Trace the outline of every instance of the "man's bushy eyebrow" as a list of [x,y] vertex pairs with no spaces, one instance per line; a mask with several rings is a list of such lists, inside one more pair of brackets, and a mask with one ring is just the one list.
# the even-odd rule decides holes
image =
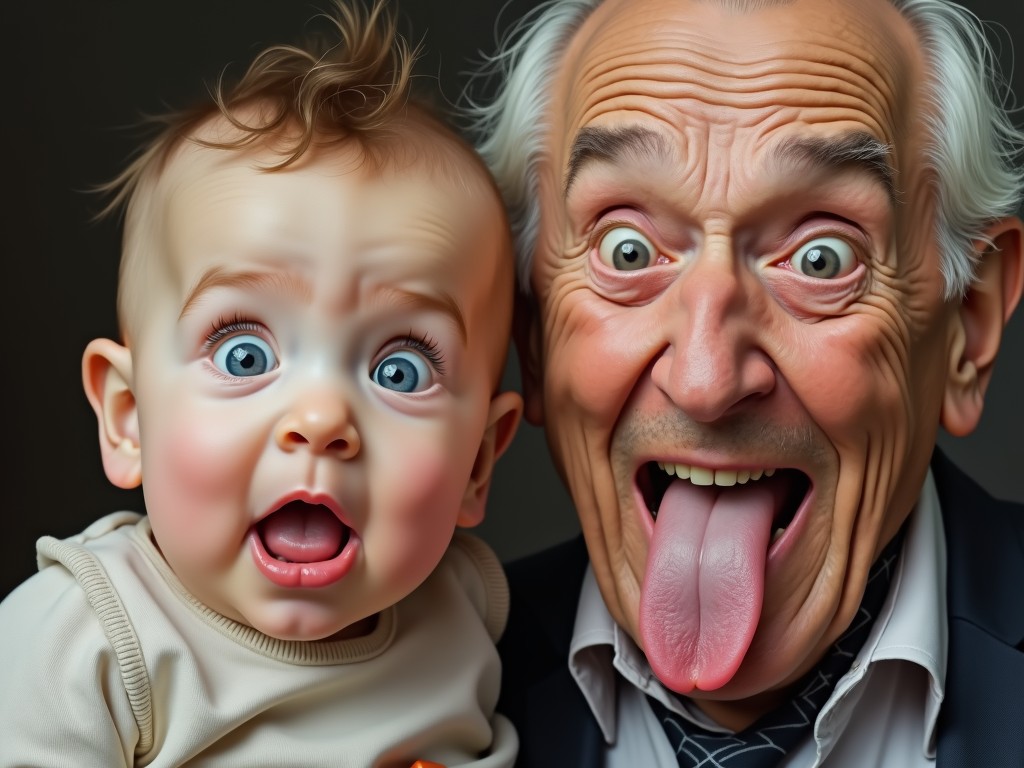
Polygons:
[[[892,151],[890,146],[865,132],[859,131],[835,137],[799,137],[785,140],[771,150],[771,160],[781,163],[797,162],[822,169],[859,167],[872,176],[884,187],[891,201],[895,204],[898,198],[895,169],[891,161]],[[665,158],[669,153],[664,137],[655,131],[639,126],[611,128],[588,126],[578,132],[571,146],[563,192],[566,196],[582,170],[591,162],[615,163],[627,157]]]
[[630,126],[612,129],[592,126],[581,128],[577,134],[570,149],[570,155],[563,187],[563,194],[567,194],[581,171],[588,164],[595,161],[614,163],[627,156],[636,157],[663,158],[669,153],[664,138],[654,131],[640,126]]
[[890,146],[863,130],[831,137],[803,137],[786,139],[773,148],[770,155],[772,162],[799,163],[813,168],[834,169],[854,167],[859,168],[875,178],[885,189],[892,203],[897,203],[896,171],[891,161],[892,151]]

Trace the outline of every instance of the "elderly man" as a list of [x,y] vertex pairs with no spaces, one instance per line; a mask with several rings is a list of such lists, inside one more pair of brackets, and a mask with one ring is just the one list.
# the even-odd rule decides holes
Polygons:
[[553,455],[578,511],[584,538],[512,567],[513,614],[504,642],[504,708],[520,729],[525,766],[886,766],[1024,766],[1020,705],[1024,681],[1024,509],[989,497],[934,450],[938,427],[966,435],[979,419],[1003,329],[1022,293],[1021,170],[1013,165],[1020,139],[990,82],[990,51],[973,16],[944,0],[558,0],[533,17],[497,60],[504,78],[497,101],[478,112],[482,151],[500,181],[519,237],[523,302],[517,338],[529,419],[545,426]]

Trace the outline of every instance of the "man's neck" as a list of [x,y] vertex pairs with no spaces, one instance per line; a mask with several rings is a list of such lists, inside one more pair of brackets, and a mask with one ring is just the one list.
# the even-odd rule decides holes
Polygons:
[[716,723],[735,732],[742,731],[766,714],[776,709],[793,695],[793,690],[789,687],[778,690],[767,691],[746,699],[731,701],[688,698],[704,715]]

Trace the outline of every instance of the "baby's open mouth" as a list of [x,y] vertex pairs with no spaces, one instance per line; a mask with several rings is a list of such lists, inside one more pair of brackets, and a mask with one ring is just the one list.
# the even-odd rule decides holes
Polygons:
[[777,540],[792,521],[810,489],[810,479],[800,470],[764,468],[736,470],[711,470],[696,466],[664,462],[649,462],[642,466],[637,476],[637,484],[647,509],[655,520],[666,492],[673,481],[680,480],[698,486],[714,486],[718,493],[727,494],[732,489],[739,489],[756,484],[771,487],[774,497],[780,500],[772,524],[773,535],[771,541]]
[[335,557],[342,551],[349,539],[351,532],[330,509],[323,505],[293,500],[260,521],[256,528],[260,539],[267,553],[278,561],[289,563],[310,563],[327,561]]

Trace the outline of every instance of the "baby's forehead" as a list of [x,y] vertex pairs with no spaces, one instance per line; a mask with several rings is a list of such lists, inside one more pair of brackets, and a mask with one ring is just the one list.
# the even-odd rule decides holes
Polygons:
[[[320,306],[373,307],[404,306],[410,296],[442,297],[453,305],[474,339],[483,333],[484,318],[510,310],[513,278],[511,240],[498,193],[477,157],[453,138],[418,137],[402,143],[397,136],[385,143],[367,145],[345,140],[322,143],[285,168],[268,169],[283,157],[272,144],[238,149],[212,148],[196,141],[185,141],[169,157],[147,201],[131,217],[133,234],[126,256],[139,266],[124,273],[126,296],[163,295],[176,313],[190,304],[189,297],[217,275],[216,286],[277,296],[281,286],[303,286],[299,293]],[[148,308],[141,303],[125,304],[130,324],[138,324]]]
[[[508,259],[507,224],[498,193],[482,163],[469,148],[434,128],[404,138],[395,134],[373,143],[347,138],[324,139],[286,167],[278,167],[286,157],[272,139],[240,149],[209,146],[208,141],[228,141],[223,134],[200,133],[180,146],[167,160],[148,210],[153,218],[142,230],[162,234],[169,247],[165,255],[173,261],[183,259],[183,241],[226,252],[247,248],[275,249],[277,241],[295,243],[297,251],[317,241],[328,242],[340,253],[346,243],[365,248],[374,247],[407,253],[407,260],[443,269],[459,266],[468,258],[493,270],[495,259]],[[472,258],[469,253],[486,243]]]
[[[212,165],[248,161],[264,168],[333,164],[340,160],[365,173],[421,173],[458,182],[484,186],[497,194],[490,172],[471,144],[441,119],[421,108],[411,107],[401,115],[372,129],[350,130],[341,125],[322,127],[313,133],[307,146],[299,152],[294,151],[303,137],[297,127],[287,124],[261,135],[252,127],[265,124],[267,117],[259,112],[257,107],[249,107],[233,115],[234,123],[221,114],[210,115],[181,139],[162,170],[166,174],[177,160],[190,154]],[[214,150],[209,154],[198,150]]]
[[168,155],[147,194],[167,201],[188,193],[192,183],[216,172],[232,170],[257,174],[275,174],[304,169],[318,169],[344,177],[343,183],[400,183],[411,178],[427,179],[438,186],[438,191],[468,193],[492,210],[493,215],[503,218],[501,197],[489,171],[472,147],[448,126],[428,114],[414,111],[406,119],[395,121],[372,133],[317,133],[307,148],[298,155],[294,154],[296,134],[288,130],[277,131],[255,139],[251,133],[242,133],[220,115],[209,119],[181,141]]

